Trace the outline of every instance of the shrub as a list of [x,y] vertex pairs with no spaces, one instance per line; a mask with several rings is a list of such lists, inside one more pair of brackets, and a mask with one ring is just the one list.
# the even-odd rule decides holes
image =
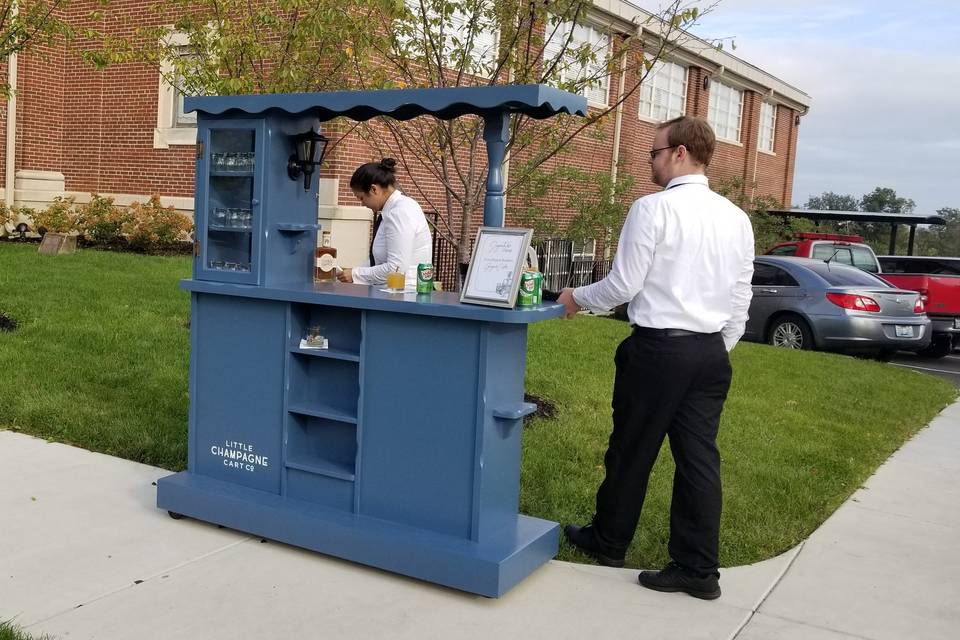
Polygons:
[[91,201],[77,206],[77,226],[86,239],[96,245],[112,245],[117,243],[122,236],[124,226],[132,221],[132,213],[125,207],[113,205],[113,198],[99,196],[95,193],[91,193]]
[[[66,233],[77,229],[77,216],[73,210],[74,200],[73,196],[65,198],[58,196],[42,211],[31,210],[30,216],[34,222],[34,226],[37,231],[43,230],[49,232]],[[22,208],[20,213],[26,213],[27,208]]]
[[10,208],[4,203],[0,203],[0,228],[5,225],[14,223],[17,217],[17,213],[15,208]]
[[131,205],[129,213],[130,219],[123,225],[123,231],[128,237],[131,246],[141,250],[149,250],[168,249],[174,246],[182,239],[186,239],[193,227],[192,222],[184,216],[177,213],[173,206],[163,207],[158,196],[154,194],[146,204],[135,202]]

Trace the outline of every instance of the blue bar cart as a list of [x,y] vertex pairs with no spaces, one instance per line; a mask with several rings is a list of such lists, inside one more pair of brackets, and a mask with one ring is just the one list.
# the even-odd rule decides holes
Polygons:
[[[181,284],[192,297],[188,470],[158,480],[157,506],[176,516],[184,515],[485,596],[498,597],[557,553],[558,524],[518,514],[521,419],[536,408],[522,399],[528,324],[562,315],[561,305],[506,309],[461,304],[456,293],[394,294],[363,285],[314,284],[312,262],[316,238],[316,181],[294,181],[298,139],[335,116],[363,120],[378,116],[406,119],[426,115],[447,119],[472,114],[484,118],[490,170],[484,216],[485,225],[503,225],[502,164],[510,114],[544,118],[560,113],[585,114],[583,98],[540,85],[526,86],[188,98],[185,108],[198,111],[195,276]],[[329,340],[328,349],[302,349],[300,339],[316,325]]]

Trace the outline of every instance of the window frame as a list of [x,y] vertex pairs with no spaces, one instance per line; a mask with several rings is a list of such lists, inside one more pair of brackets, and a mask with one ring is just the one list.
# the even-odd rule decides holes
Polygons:
[[[638,117],[643,120],[660,123],[685,114],[689,84],[689,67],[672,60],[659,59],[653,62],[651,67],[640,87]],[[675,114],[669,107],[670,98],[677,96],[669,91],[674,79],[671,75],[667,80],[667,87],[668,105],[664,119],[659,119],[654,114],[656,104],[654,97],[658,88],[656,84],[662,70],[667,69],[669,64],[669,68],[676,67],[683,70],[683,75],[681,87],[682,91],[680,111]],[[650,88],[649,108],[648,113],[644,113],[646,86]],[[645,53],[645,57],[648,61],[651,57]]]
[[[708,115],[707,119],[714,131],[718,140],[739,145],[741,144],[743,124],[744,90],[715,79],[711,84],[708,103]],[[732,97],[735,93],[739,97],[739,101],[736,119],[736,138],[728,135],[731,124],[731,118],[733,110],[729,108],[732,104]],[[726,120],[722,125],[718,122],[721,96],[721,89],[730,93],[726,98],[728,109],[724,113]]]
[[[464,65],[464,73],[471,76],[489,79],[492,75],[493,67],[499,58],[500,36],[499,30],[489,30],[482,29],[477,32],[476,36],[487,34],[492,40],[490,47],[484,50],[484,54],[481,58],[488,57],[485,52],[492,52],[492,59],[484,60],[481,65],[485,64],[491,67],[492,72],[488,73],[481,69],[471,68],[479,65]],[[450,34],[445,34],[443,58],[446,70],[454,71],[458,69],[451,56],[452,51],[448,50]],[[418,0],[404,0],[405,7],[419,20],[421,7]],[[451,17],[454,30],[458,22],[465,27],[469,15],[456,9]],[[474,41],[474,47],[471,51],[471,58],[476,58],[477,37]],[[430,12],[427,17],[431,20],[438,18],[436,13]],[[409,44],[409,40],[403,38],[405,44]]]
[[[162,61],[160,70],[158,84],[157,115],[156,126],[154,130],[154,148],[165,149],[175,145],[195,145],[197,141],[197,127],[195,119],[193,123],[180,122],[180,97],[182,93],[167,81],[166,77],[173,73],[174,69],[169,61]],[[188,35],[181,33],[172,33],[167,38],[167,43],[178,47],[183,55],[189,55],[189,44]]]
[[[762,101],[759,121],[758,138],[758,150],[771,155],[775,155],[776,133],[776,126],[778,111],[778,105],[774,103],[766,101]],[[765,120],[764,109],[769,108],[770,113]],[[765,140],[764,133],[769,131],[769,140]],[[768,142],[768,147],[764,143]]]
[[[570,21],[561,21],[553,24],[548,23],[544,34],[543,63],[554,60],[559,50],[557,46],[551,54],[551,43],[555,39],[561,42],[566,40],[569,33],[570,24],[574,29],[574,36],[565,50],[577,49],[584,44],[589,44],[599,60],[594,63],[589,63],[578,70],[577,77],[586,72],[592,76],[594,72],[589,65],[597,65],[593,68],[597,70],[603,66],[612,48],[613,42],[611,34],[603,30],[601,26],[589,21],[578,23],[574,23]],[[589,107],[604,108],[609,107],[610,85],[610,74],[606,73],[600,79],[601,85],[593,87],[584,86],[579,94],[586,98]],[[576,40],[576,28],[589,29],[592,35],[597,34],[599,38],[597,44],[592,41],[580,42]],[[566,82],[572,62],[561,61],[559,65],[559,82]],[[606,40],[601,49],[599,45],[599,40]],[[602,101],[598,98],[601,91],[603,95]]]

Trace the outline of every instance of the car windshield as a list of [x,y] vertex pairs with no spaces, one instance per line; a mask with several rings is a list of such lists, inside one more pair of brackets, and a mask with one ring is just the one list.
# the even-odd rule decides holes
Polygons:
[[827,281],[831,286],[861,286],[889,288],[891,285],[877,277],[860,269],[848,267],[835,263],[807,263],[805,266]]

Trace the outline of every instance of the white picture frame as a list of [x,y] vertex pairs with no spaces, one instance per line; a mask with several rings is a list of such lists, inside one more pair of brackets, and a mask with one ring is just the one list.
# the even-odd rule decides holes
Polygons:
[[464,303],[510,308],[515,306],[525,259],[532,237],[532,229],[497,227],[480,227],[477,231],[470,262],[461,292],[460,301]]

